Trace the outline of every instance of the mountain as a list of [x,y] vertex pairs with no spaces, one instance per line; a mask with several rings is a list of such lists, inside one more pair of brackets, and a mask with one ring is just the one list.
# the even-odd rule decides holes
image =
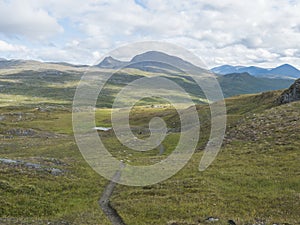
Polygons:
[[2,59],[1,57],[0,64],[0,69],[2,69],[7,68],[20,66],[26,64],[26,60],[10,60]]
[[269,69],[266,69],[258,67],[253,66],[247,67],[243,66],[239,66],[223,65],[224,66],[215,67],[211,69],[211,71],[217,74],[222,75],[234,73],[248,73],[252,75],[263,74],[264,74],[268,73]]
[[107,57],[105,57],[97,66],[97,67],[104,68],[114,69],[123,67],[127,65],[129,63],[127,62],[122,61],[112,58],[114,57],[109,56]]
[[248,68],[244,66],[237,66],[227,65],[223,65],[221,66],[220,66],[212,68],[211,69],[212,72],[218,75],[223,75],[237,73],[243,73],[248,71],[245,71],[245,68]]
[[[106,68],[115,69],[125,67],[130,68],[134,68],[149,72],[168,73],[171,71],[182,72],[182,70],[204,72],[205,70],[194,65],[178,57],[166,54],[166,53],[155,51],[150,51],[134,56],[130,61],[126,62],[115,59],[111,56],[104,58],[105,59],[96,66],[102,68]],[[300,71],[296,68],[288,64],[285,64],[275,68],[264,68],[253,66],[245,67],[247,66],[238,66],[226,65],[215,67],[210,70],[217,75],[235,74],[242,73],[247,73],[256,77],[268,78],[287,79],[295,79],[300,78]]]
[[81,68],[85,68],[89,66],[87,65],[80,64],[76,65],[78,64],[74,64],[63,62],[45,62],[48,64],[59,65],[69,67]]
[[181,72],[182,70],[189,71],[193,71],[204,72],[205,70],[190,63],[176,56],[169,55],[165,53],[157,51],[149,51],[135,56],[128,62],[117,60],[110,56],[106,58],[97,65],[97,67],[104,68],[110,68],[114,69],[123,67],[130,68],[134,68],[149,72],[170,73],[170,71]]
[[204,70],[180,58],[176,56],[169,55],[165,53],[156,51],[150,51],[137,55],[130,60],[128,67],[138,69],[149,72],[168,73],[168,74],[174,72],[179,73],[183,71],[196,71],[203,72]]
[[0,58],[0,69],[22,69],[27,70],[35,68],[35,69],[39,68],[40,69],[48,69],[60,67],[62,68],[62,67],[70,69],[79,68],[84,68],[88,66],[86,65],[75,65],[70,63],[62,62],[44,62],[33,60],[13,59],[9,59],[9,60],[2,58]]
[[[76,87],[76,82],[79,81],[86,68],[64,63],[45,63],[36,61],[18,60],[4,60],[0,62],[0,69],[4,68],[9,70],[0,72],[0,83],[1,87],[0,94],[21,95],[19,94],[24,93],[46,98],[55,98],[66,101],[71,101]],[[195,72],[199,74],[205,74],[207,71],[188,62],[178,57],[155,51],[150,51],[134,56],[130,61],[126,62],[115,59],[111,57],[107,57],[94,68],[100,73],[104,72],[103,68],[107,69],[128,68],[135,68],[134,72],[126,70],[115,74],[108,80],[107,94],[101,100],[101,106],[111,106],[113,98],[111,96],[120,89],[121,85],[126,85],[137,79],[144,77],[148,77],[156,74],[171,80],[180,86],[189,93],[193,100],[198,103],[203,102],[205,95],[196,82],[190,77],[188,72]],[[253,76],[248,73],[239,73],[235,72],[222,76],[217,77],[225,97],[243,94],[255,93],[288,88],[294,81],[290,79],[281,79],[277,78],[270,79],[265,77]],[[288,67],[290,72],[296,72],[290,67],[284,66],[271,72],[275,73],[279,73]],[[257,67],[248,67],[247,69],[251,71],[257,70]],[[54,85],[58,86],[55,90],[47,88]],[[234,67],[231,66],[224,66],[228,71]],[[15,79],[19,82],[8,82],[7,79],[11,80]],[[238,71],[245,68],[241,67],[236,70]],[[188,71],[183,74],[182,70]]]
[[300,78],[300,71],[294,67],[288,64],[285,64],[270,70],[269,73],[269,74],[276,75],[284,75],[288,76],[292,78]]
[[[164,76],[163,74],[183,87],[191,94],[195,97],[203,97],[203,93],[199,92],[196,84],[188,77],[182,76],[182,69],[190,70],[194,71],[205,72],[205,70],[194,65],[178,57],[166,54],[166,53],[154,51],[150,51],[134,56],[127,64],[123,62],[126,68],[134,68],[143,71],[155,73],[160,73]],[[238,72],[230,73],[223,76],[218,76],[217,78],[223,91],[224,96],[227,97],[243,94],[248,94],[288,88],[294,81],[290,79],[276,78],[271,79],[264,77],[250,75],[252,73],[257,74],[261,73],[261,74],[269,72],[269,69],[265,69],[257,67],[237,67],[226,65],[215,69],[217,70],[229,72],[233,70]],[[119,80],[114,79],[114,82],[119,83],[126,83],[132,78],[125,73],[117,79]],[[113,63],[112,67],[116,67],[120,61],[113,59],[111,56],[109,62]],[[104,68],[105,63],[106,57],[98,66]],[[183,78],[185,79],[178,79],[179,74]],[[244,70],[249,72],[239,73]],[[142,71],[139,75],[143,75]],[[176,68],[172,65],[176,65]]]
[[233,74],[229,74],[222,76],[220,76],[217,78],[223,91],[224,97],[228,97],[236,95],[245,94],[257,93],[262,92],[274,90],[284,89],[290,86],[293,82],[293,80],[287,79],[278,79],[276,78],[272,79],[260,77],[255,77],[251,75],[248,73],[231,73]]
[[145,63],[147,66],[147,62],[152,62],[167,63],[171,65],[175,65],[179,68],[196,68],[200,69],[200,68],[176,56],[169,55],[165,53],[156,51],[150,51],[134,56],[130,62],[131,64],[136,63]]
[[253,66],[246,67],[244,66],[237,66],[225,65],[217,67],[212,68],[211,71],[217,74],[222,75],[233,73],[244,73],[246,72],[252,75],[257,77],[278,78],[291,79],[295,79],[300,78],[300,71],[296,68],[288,64],[285,64],[275,68],[264,68]]
[[241,68],[241,72],[246,72],[252,75],[255,75],[268,74],[269,69],[262,68],[254,66],[249,66],[251,67],[246,67],[242,69]]

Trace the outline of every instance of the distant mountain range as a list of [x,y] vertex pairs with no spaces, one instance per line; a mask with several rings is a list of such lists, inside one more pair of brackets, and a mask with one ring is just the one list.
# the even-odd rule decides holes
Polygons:
[[[192,64],[177,57],[166,54],[161,52],[154,51],[150,51],[141,54],[134,57],[129,61],[122,61],[115,59],[110,56],[106,58],[96,66],[102,68],[106,68],[115,69],[127,67],[140,69],[144,71],[161,72],[165,72],[170,69],[179,70],[175,68],[171,68],[166,62],[171,65],[177,65],[177,68],[192,68],[198,70],[202,68],[197,67]],[[217,67],[212,68],[211,71],[217,75],[235,74],[242,73],[247,73],[253,76],[258,77],[266,78],[289,79],[296,79],[300,78],[300,70],[291,65],[287,64],[284,64],[275,68],[264,68],[253,66],[237,66],[225,65]]]
[[[110,69],[127,68],[134,68],[150,72],[168,72],[171,70],[176,71],[188,68],[190,70],[204,71],[204,69],[198,67],[178,57],[169,55],[165,53],[156,51],[149,51],[135,56],[129,61],[122,61],[109,56],[105,58],[97,65],[94,67]],[[219,76],[220,75],[247,73],[253,76],[257,77],[266,78],[289,79],[296,79],[300,78],[300,70],[293,66],[288,64],[284,64],[275,68],[265,68],[254,66],[240,66],[224,65],[212,68],[210,71],[214,73]],[[46,64],[58,65],[70,67],[89,67],[86,65],[75,65],[63,62],[47,62],[43,63],[38,61],[32,60],[26,60],[16,59],[8,60],[0,57],[0,69],[6,68],[17,67],[27,65],[42,66]],[[176,68],[173,66],[170,65],[176,65]]]
[[[108,81],[116,89],[107,90],[109,96],[111,91],[115,91],[120,88],[120,84],[125,85],[136,79],[157,74],[167,78],[175,82],[182,87],[196,99],[205,98],[204,94],[196,83],[189,75],[189,71],[195,71],[200,74],[209,72],[208,70],[198,67],[178,57],[155,51],[150,51],[135,56],[129,61],[121,61],[110,56],[105,58],[98,64],[92,67],[99,71],[100,76],[104,68],[109,69],[132,68],[136,69],[133,73],[126,70],[119,71]],[[72,82],[80,79],[80,74],[84,74],[86,66],[74,65],[66,63],[46,63],[30,60],[12,60],[0,59],[0,84],[2,87],[0,93],[6,93],[17,94],[21,91],[36,91],[33,96],[40,96],[47,97],[51,95],[51,91],[39,90],[40,82],[48,82],[52,84],[54,82]],[[256,67],[229,66],[229,65],[213,68],[212,71],[217,74],[216,76],[223,91],[224,96],[228,97],[241,94],[248,94],[288,88],[294,81],[293,79],[300,77],[300,71],[290,65],[287,64],[271,69]],[[8,85],[7,81],[1,82],[2,78],[9,79],[15,77],[25,83],[29,82],[31,86],[36,82],[36,89],[27,90],[25,86],[23,90],[18,85],[13,83]],[[10,68],[13,75],[1,75],[1,69],[8,69],[4,74],[9,73]],[[68,93],[68,100],[72,98],[72,93]],[[16,68],[18,73],[13,72]],[[183,72],[188,70],[188,74]],[[65,94],[65,89],[61,91]],[[105,104],[109,106],[110,102]],[[111,101],[110,97],[106,98]]]
[[34,60],[13,59],[7,60],[9,59],[1,58],[0,59],[0,69],[7,69],[11,68],[24,67],[33,66],[37,68],[41,67],[42,68],[46,66],[47,65],[54,65],[63,66],[71,68],[89,67],[86,65],[76,65],[64,62],[42,62]]
[[211,71],[217,74],[218,75],[223,75],[235,73],[245,73],[245,72],[256,77],[274,78],[295,79],[300,78],[300,71],[296,68],[293,66],[288,64],[284,64],[275,68],[264,68],[253,66],[245,67],[247,66],[237,66],[225,65],[217,67],[211,69]]
[[[217,78],[223,91],[225,97],[242,94],[248,94],[281,89],[287,88],[292,84],[294,79],[298,76],[298,71],[300,77],[300,71],[289,65],[285,65],[272,69],[267,69],[256,67],[236,67],[227,65],[212,69],[212,72],[225,76],[217,76]],[[122,61],[115,59],[110,56],[106,58],[96,66],[102,68],[109,68],[113,69],[124,68],[135,68],[144,71],[156,73],[172,74],[174,75],[184,69],[202,72],[205,70],[194,65],[178,57],[155,51],[150,51],[135,56],[129,61]],[[267,72],[273,75],[271,76],[267,76]],[[169,65],[176,65],[176,68]]]

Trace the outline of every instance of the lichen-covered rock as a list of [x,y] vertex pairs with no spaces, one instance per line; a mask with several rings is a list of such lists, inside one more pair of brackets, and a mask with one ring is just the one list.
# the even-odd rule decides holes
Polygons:
[[291,85],[291,87],[283,92],[277,100],[277,103],[280,104],[290,103],[291,102],[300,100],[300,79],[299,79],[295,81],[293,85]]
[[[4,164],[9,166],[18,167],[24,167],[38,171],[47,172],[54,176],[58,176],[63,174],[64,172],[65,171],[57,168],[51,167],[50,168],[46,165],[44,165],[36,163],[27,162],[20,160],[14,160],[10,159],[0,158],[0,164]],[[0,182],[0,186],[1,188],[1,184]]]
[[32,136],[36,135],[37,132],[35,130],[31,129],[14,128],[13,128],[9,130],[5,133],[9,135],[20,136]]
[[52,174],[50,175],[57,176],[58,176],[62,174],[64,172],[62,170],[55,168],[51,168],[50,173]]

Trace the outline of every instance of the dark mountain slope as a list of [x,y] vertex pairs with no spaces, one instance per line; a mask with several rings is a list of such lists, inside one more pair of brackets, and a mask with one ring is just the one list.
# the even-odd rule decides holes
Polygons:
[[252,76],[248,73],[233,73],[235,74],[230,74],[222,76],[221,76],[217,78],[223,91],[224,97],[228,97],[241,94],[247,94],[263,92],[273,90],[277,90],[286,88],[293,83],[293,80],[283,79],[276,79],[260,78]]

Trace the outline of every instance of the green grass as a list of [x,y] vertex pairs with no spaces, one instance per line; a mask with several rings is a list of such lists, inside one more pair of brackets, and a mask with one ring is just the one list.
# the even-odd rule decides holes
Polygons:
[[[196,224],[209,216],[220,217],[218,224],[227,224],[227,220],[232,219],[241,224],[254,223],[256,219],[264,220],[268,223],[282,223],[299,224],[300,201],[300,188],[299,149],[300,143],[299,126],[300,106],[298,102],[281,106],[275,106],[274,101],[280,92],[273,92],[256,95],[249,95],[234,97],[227,100],[228,122],[225,142],[219,155],[210,167],[205,172],[199,172],[198,167],[209,132],[209,110],[207,105],[197,106],[202,127],[202,135],[197,151],[189,162],[179,173],[167,180],[158,184],[145,187],[130,187],[118,185],[113,195],[112,204],[128,224],[166,224],[174,220],[181,224]],[[110,224],[100,209],[97,203],[108,181],[92,170],[83,159],[73,138],[71,109],[66,105],[49,102],[38,103],[44,110],[37,109],[34,101],[29,104],[23,104],[24,99],[19,99],[20,105],[3,105],[0,109],[0,158],[20,159],[30,162],[38,162],[62,169],[67,172],[60,176],[54,176],[44,172],[21,167],[12,167],[0,163],[0,218],[14,218],[5,224],[12,224],[18,221],[30,221],[29,224],[47,224],[47,221],[67,221],[71,224]],[[164,155],[158,155],[158,148],[144,153],[133,151],[122,146],[111,131],[99,134],[113,155],[120,159],[127,159],[132,164],[152,164],[167,157],[175,147],[179,137],[178,133],[174,132],[169,134],[163,143],[166,149]],[[179,128],[180,122],[177,114],[172,107],[166,106],[154,108],[137,105],[131,113],[131,126],[137,128],[147,128],[149,120],[155,116],[164,118],[169,128]],[[110,117],[111,109],[99,108],[96,112],[96,126],[111,126]],[[32,129],[37,133],[33,136],[8,135],[8,130],[17,129]],[[60,165],[51,164],[52,157],[64,163]]]

